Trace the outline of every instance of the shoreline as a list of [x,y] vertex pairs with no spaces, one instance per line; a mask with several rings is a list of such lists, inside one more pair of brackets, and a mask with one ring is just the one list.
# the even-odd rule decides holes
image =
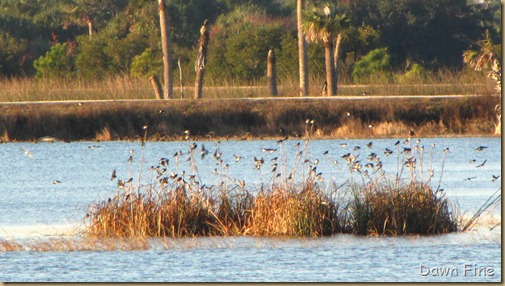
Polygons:
[[[63,141],[95,141],[140,140],[146,136],[144,127],[148,126],[147,141],[171,141],[184,140],[189,129],[191,140],[233,139],[240,140],[279,138],[287,136],[291,138],[302,138],[308,135],[315,139],[403,138],[413,131],[415,137],[496,137],[501,135],[495,134],[495,105],[500,104],[501,96],[456,96],[398,97],[356,96],[358,97],[276,98],[225,99],[179,100],[131,100],[0,103],[0,142],[34,142],[41,138],[50,137]],[[314,120],[314,125],[310,126],[305,123],[307,119]]]

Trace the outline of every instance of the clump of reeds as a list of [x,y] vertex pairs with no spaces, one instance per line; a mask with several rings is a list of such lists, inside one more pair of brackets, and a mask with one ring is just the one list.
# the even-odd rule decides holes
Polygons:
[[[368,158],[371,163],[365,165],[352,153],[342,156],[346,161],[350,179],[338,185],[331,180],[325,185],[322,172],[316,172],[319,160],[311,157],[310,147],[311,139],[316,129],[316,120],[305,120],[305,144],[297,143],[297,154],[290,164],[283,150],[287,137],[277,141],[278,149],[263,148],[265,152],[276,153],[274,168],[271,173],[271,178],[265,185],[261,168],[265,163],[264,157],[254,158],[254,166],[259,172],[261,185],[248,187],[243,180],[231,179],[228,175],[229,164],[223,161],[219,142],[213,152],[202,147],[200,152],[196,143],[190,144],[188,152],[179,151],[174,154],[175,165],[170,171],[168,158],[161,158],[159,165],[150,167],[151,179],[146,185],[141,185],[141,175],[136,186],[133,179],[118,181],[119,191],[111,198],[91,205],[88,215],[88,233],[94,237],[183,237],[206,236],[247,235],[274,236],[278,235],[299,236],[319,236],[339,233],[403,235],[408,234],[440,234],[457,230],[456,215],[440,187],[431,188],[433,174],[430,161],[430,175],[423,180],[424,147],[410,148],[410,138],[405,141],[409,145],[400,152],[399,140],[396,149],[398,166],[394,179],[387,176],[382,168],[380,157],[373,152]],[[221,180],[208,188],[202,181],[195,158],[200,153],[202,164],[206,160],[214,160],[218,166],[214,171]],[[189,163],[189,170],[185,170],[179,165],[185,155],[184,161]],[[145,149],[145,135],[141,147]],[[386,149],[387,156],[394,152]],[[446,157],[448,148],[444,152],[443,161]],[[361,184],[355,177],[361,177]],[[133,160],[131,155],[129,160],[131,165]],[[186,137],[189,141],[189,130]]]
[[251,219],[250,234],[272,236],[278,235],[301,236],[314,236],[329,235],[343,231],[340,221],[338,203],[319,188],[317,184],[302,184],[301,189],[295,189],[287,190],[281,187],[275,187],[271,190],[267,191],[261,191],[256,197],[254,206],[251,212]]
[[443,196],[441,191],[434,190],[429,186],[416,182],[397,186],[395,183],[374,184],[370,183],[359,190],[355,190],[353,203],[352,203],[354,219],[354,223],[353,227],[354,233],[361,234],[389,234],[393,235],[416,234],[436,234],[447,233],[457,231],[457,227],[456,218],[450,208],[448,200]]

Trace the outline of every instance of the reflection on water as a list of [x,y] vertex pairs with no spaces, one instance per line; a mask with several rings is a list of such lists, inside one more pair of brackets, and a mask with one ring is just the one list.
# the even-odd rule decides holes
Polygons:
[[[203,238],[178,240],[150,241],[150,249],[143,251],[40,252],[0,252],[0,281],[469,281],[499,281],[501,276],[501,243],[500,206],[496,206],[491,213],[487,213],[478,228],[470,232],[428,237],[375,238],[346,235],[315,239],[259,238],[244,237],[234,238]],[[186,155],[181,155],[177,163],[173,155],[180,150],[186,153],[192,142],[148,142],[143,155],[139,142],[77,142],[48,144],[12,143],[0,145],[0,193],[0,238],[39,238],[76,232],[89,203],[112,196],[116,190],[116,181],[111,181],[111,172],[115,169],[119,178],[138,180],[140,164],[144,169],[141,182],[148,182],[152,177],[148,167],[158,164],[160,157],[169,158],[169,170],[192,172]],[[467,219],[501,186],[501,177],[493,180],[493,176],[501,176],[501,138],[422,138],[418,144],[414,138],[406,145],[403,141],[396,145],[396,139],[352,140],[315,140],[310,143],[310,161],[319,160],[317,167],[326,182],[347,180],[351,176],[357,179],[363,178],[360,174],[350,172],[342,156],[350,152],[366,164],[368,155],[375,153],[380,157],[387,174],[394,176],[404,157],[397,154],[404,149],[424,146],[422,168],[425,177],[430,168],[434,170],[433,185],[439,184],[451,201],[455,202]],[[269,163],[276,157],[284,158],[285,174],[293,170],[295,156],[303,146],[304,141],[288,140],[280,147],[275,140],[267,141],[224,141],[220,143],[223,165],[228,164],[227,176],[245,181],[249,185],[271,182],[270,166],[259,171],[254,168],[254,157],[262,158]],[[217,147],[215,142],[197,142],[199,152],[202,144],[210,151],[203,161],[198,151],[196,158],[199,180],[208,185],[220,182],[223,177],[213,169],[221,168],[211,156]],[[473,275],[472,268],[493,267],[495,275]],[[456,269],[451,277],[432,274],[444,267]],[[395,153],[389,156],[383,154],[387,147]],[[133,166],[127,161],[133,149]],[[263,152],[262,148],[278,150],[272,153]],[[450,148],[444,162],[444,148]],[[481,152],[475,149],[480,146],[487,146]],[[243,157],[238,162],[234,154]],[[402,176],[408,179],[409,173],[405,172]]]

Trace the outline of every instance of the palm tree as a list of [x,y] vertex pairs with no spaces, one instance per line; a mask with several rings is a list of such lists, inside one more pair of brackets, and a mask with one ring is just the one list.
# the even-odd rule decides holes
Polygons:
[[171,53],[170,55],[171,47],[170,34],[168,26],[169,21],[169,17],[166,5],[164,0],[159,0],[159,8],[160,26],[162,46],[163,55],[164,73],[163,77],[164,83],[164,99],[173,99],[173,81],[171,63]]
[[495,45],[491,40],[488,29],[486,30],[483,41],[482,39],[477,43],[479,47],[479,51],[471,50],[466,50],[463,54],[463,62],[467,64],[472,68],[477,71],[485,70],[490,72],[486,75],[497,82],[496,90],[501,94],[501,58],[497,51],[501,50],[501,44]]
[[[483,70],[488,71],[487,77],[495,80],[496,84],[495,90],[501,95],[501,80],[502,74],[501,59],[500,55],[497,51],[501,51],[501,44],[495,45],[490,38],[488,30],[486,31],[484,39],[478,42],[478,46],[480,47],[479,51],[472,50],[468,50],[463,53],[463,61],[475,70],[479,71]],[[495,108],[497,124],[495,122],[495,134],[501,134],[501,101]]]
[[303,19],[302,21],[303,16],[304,0],[297,0],[297,21],[298,39],[299,61],[299,70],[300,88],[299,92],[300,96],[306,96],[309,94],[308,71],[308,59],[307,44],[303,32]]
[[349,20],[345,14],[336,14],[327,4],[323,10],[314,7],[306,13],[304,20],[303,29],[306,35],[307,40],[311,42],[321,42],[324,44],[325,52],[326,87],[327,88],[326,95],[336,95],[336,84],[335,67],[336,65],[334,57],[334,44],[338,36],[343,30],[349,26]]

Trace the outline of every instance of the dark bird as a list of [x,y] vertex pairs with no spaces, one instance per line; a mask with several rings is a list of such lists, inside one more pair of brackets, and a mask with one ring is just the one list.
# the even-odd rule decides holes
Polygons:
[[356,146],[355,145],[354,150],[359,150],[362,148],[360,146]]
[[393,152],[393,151],[388,148],[386,148],[384,152],[385,155],[388,156],[394,153]]
[[493,177],[492,181],[495,181],[501,177],[499,176],[492,175],[492,179]]
[[95,145],[91,145],[86,148],[93,149],[101,147],[96,145]]
[[449,148],[446,148],[442,151],[446,152],[449,152]]
[[475,167],[478,168],[479,168],[484,166],[487,161],[487,159],[485,160],[480,164]]
[[277,149],[269,148],[262,148],[262,151],[265,152],[273,153],[273,152],[277,151]]
[[221,153],[218,149],[216,149],[213,155],[214,158],[219,161],[219,158],[220,160],[222,154]]
[[190,147],[190,151],[192,151],[196,149],[197,148],[197,144],[193,142]]
[[367,159],[368,161],[372,161],[376,159],[377,158],[377,154],[376,153],[372,153],[368,155]]
[[258,160],[255,156],[254,158],[254,162],[256,165],[260,165],[264,164],[264,160],[263,158],[259,159]]
[[470,163],[475,163],[476,161],[476,159],[473,159],[468,162]]
[[373,143],[371,140],[370,142],[365,145],[370,149],[372,148],[373,144]]
[[203,160],[208,153],[208,151],[205,147],[203,143],[202,142],[201,155],[201,159]]
[[410,154],[411,152],[411,148],[403,148],[403,149],[402,153],[406,154]]
[[288,136],[285,136],[285,137],[281,139],[276,141],[278,144],[282,144],[284,141],[288,139]]
[[469,181],[478,177],[469,177],[464,180],[465,181]]
[[167,167],[169,164],[169,159],[165,158],[160,158],[159,163],[161,165],[165,167]]
[[486,149],[487,148],[489,147],[486,146],[480,146],[475,149],[477,151],[482,151]]
[[117,179],[116,173],[116,169],[115,168],[112,172],[111,179],[112,182],[116,177]]
[[323,155],[326,155],[330,152],[327,150],[323,152]]
[[400,143],[399,139],[394,145],[396,146],[400,144]]
[[353,154],[349,153],[346,154],[342,156],[341,157],[345,159],[348,164],[355,160],[356,158]]

